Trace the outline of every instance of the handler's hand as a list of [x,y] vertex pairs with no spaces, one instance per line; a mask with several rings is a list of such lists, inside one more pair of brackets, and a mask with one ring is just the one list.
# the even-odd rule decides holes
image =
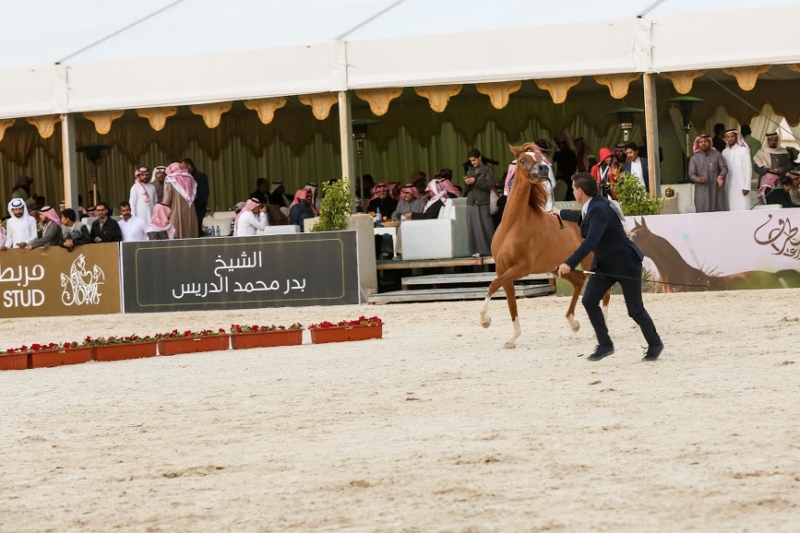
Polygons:
[[718,186],[722,187],[724,182],[724,180],[722,176],[718,176],[717,178],[717,182]]
[[562,263],[558,268],[557,273],[559,277],[563,277],[564,275],[569,273],[572,270],[570,266],[565,263]]
[[742,192],[743,196],[748,196],[750,192],[750,190],[744,189],[742,189]]
[[705,176],[699,176],[698,178],[698,182],[702,184],[704,184],[706,183],[706,179]]
[[560,217],[560,209],[556,209],[558,208],[554,209],[550,212],[550,215],[556,217]]

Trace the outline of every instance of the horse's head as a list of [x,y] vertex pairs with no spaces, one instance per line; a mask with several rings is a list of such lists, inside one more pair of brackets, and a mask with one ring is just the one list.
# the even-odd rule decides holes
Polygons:
[[535,145],[529,143],[521,147],[510,147],[517,160],[517,170],[522,169],[524,175],[530,184],[548,181],[549,177],[549,168],[543,164],[544,158],[541,153]]
[[638,239],[640,240],[648,237],[652,234],[646,224],[646,220],[642,217],[637,220],[634,220],[634,227],[630,233],[630,237],[635,243]]

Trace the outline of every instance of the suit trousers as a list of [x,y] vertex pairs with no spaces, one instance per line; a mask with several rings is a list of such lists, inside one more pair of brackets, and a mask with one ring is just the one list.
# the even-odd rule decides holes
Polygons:
[[650,316],[643,306],[641,284],[641,263],[639,260],[626,274],[619,274],[597,273],[591,276],[586,286],[582,301],[598,340],[599,345],[605,347],[613,346],[600,304],[602,297],[615,283],[619,283],[622,289],[627,308],[628,314],[639,326],[649,346],[660,345],[661,341],[654,324]]

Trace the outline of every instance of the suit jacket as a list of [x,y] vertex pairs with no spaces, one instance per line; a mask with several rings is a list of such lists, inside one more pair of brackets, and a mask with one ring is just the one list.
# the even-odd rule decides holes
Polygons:
[[110,216],[108,216],[101,230],[100,225],[100,220],[95,220],[92,224],[90,236],[93,243],[96,237],[101,237],[101,242],[122,242],[122,234],[121,229],[117,221]]
[[210,188],[208,176],[195,168],[195,171],[191,174],[197,184],[197,189],[194,203],[196,211],[202,212],[204,217],[210,193]]
[[37,248],[49,246],[59,246],[62,241],[62,235],[61,226],[60,226],[54,222],[48,222],[44,230],[41,238],[37,238],[29,244],[33,248]]
[[[643,175],[644,173],[643,180],[647,191],[649,194],[649,168],[648,159],[640,156],[639,158],[641,162]],[[623,167],[623,171],[627,173],[631,173],[631,163],[628,159]]]
[[565,220],[579,223],[581,228],[581,236],[585,239],[576,251],[564,262],[574,270],[590,252],[594,252],[594,259],[591,266],[593,271],[622,274],[641,268],[643,254],[635,244],[627,237],[620,219],[606,198],[599,196],[594,196],[589,203],[585,217],[580,210],[561,210],[561,217]]

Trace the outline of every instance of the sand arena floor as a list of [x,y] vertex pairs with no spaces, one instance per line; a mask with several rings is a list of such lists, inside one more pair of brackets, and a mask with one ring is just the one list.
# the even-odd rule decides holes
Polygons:
[[800,532],[800,312],[796,290],[703,294],[648,295],[644,298],[668,347],[656,364],[640,363],[642,340],[618,295],[612,298],[610,325],[618,353],[596,364],[583,360],[595,345],[584,311],[577,314],[585,328],[573,337],[563,316],[567,300],[558,296],[520,301],[523,334],[515,351],[500,348],[511,332],[504,301],[492,302],[493,325],[487,331],[478,327],[478,302],[66,318],[2,320],[2,347],[96,335],[150,333],[177,328],[227,327],[231,322],[272,323],[313,322],[376,313],[386,321],[384,340],[190,355],[1,373],[0,532],[55,531],[336,531],[383,532],[599,531]]

